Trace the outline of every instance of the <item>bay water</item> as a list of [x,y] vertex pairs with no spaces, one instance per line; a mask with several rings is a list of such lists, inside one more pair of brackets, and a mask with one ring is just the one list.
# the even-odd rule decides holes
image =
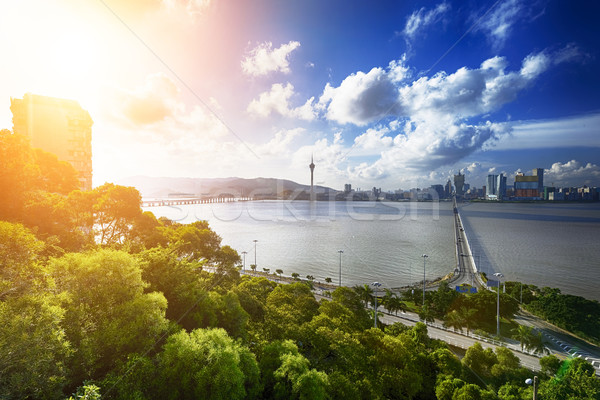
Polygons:
[[[425,279],[431,280],[452,272],[456,265],[454,240],[453,211],[452,202],[328,202],[288,201],[249,201],[239,202],[154,207],[144,208],[159,217],[164,216],[180,223],[207,220],[212,228],[222,237],[222,244],[231,246],[241,254],[245,252],[245,269],[256,262],[258,271],[282,269],[285,277],[295,272],[304,278],[310,274],[323,283],[328,277],[338,284],[340,257],[338,250],[342,250],[342,284],[348,286],[380,282],[384,288],[394,288],[422,282],[424,266],[423,253],[428,255],[425,261]],[[476,263],[485,273],[502,272],[507,280],[520,280],[526,283],[560,288],[563,292],[600,300],[600,204],[480,203],[463,203],[459,208]]]

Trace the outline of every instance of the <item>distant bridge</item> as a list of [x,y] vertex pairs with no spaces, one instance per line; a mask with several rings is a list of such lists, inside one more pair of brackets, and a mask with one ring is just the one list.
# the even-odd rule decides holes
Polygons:
[[166,199],[142,200],[141,207],[152,207],[175,206],[186,205],[201,204],[224,203],[243,201],[250,201],[255,200],[251,197],[244,197],[222,196],[208,197],[202,196],[204,197],[190,198]]

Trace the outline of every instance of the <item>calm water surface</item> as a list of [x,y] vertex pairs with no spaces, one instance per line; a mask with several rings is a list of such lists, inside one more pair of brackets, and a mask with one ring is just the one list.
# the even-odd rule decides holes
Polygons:
[[518,280],[540,286],[558,287],[565,293],[580,295],[592,299],[600,300],[600,204],[566,203],[557,204],[513,203],[469,203],[461,206],[460,210],[476,262],[480,260],[480,268],[485,272],[502,272],[508,280]]
[[453,224],[451,203],[438,203],[317,202],[313,207],[308,201],[255,201],[231,203],[146,208],[158,216],[163,216],[185,223],[203,219],[209,221],[210,225],[223,239],[222,244],[230,245],[240,253],[247,250],[246,269],[254,262],[254,239],[258,240],[256,255],[257,269],[268,268],[273,272],[280,267],[288,277],[295,271],[303,277],[311,273],[319,282],[329,277],[338,283],[339,261],[339,250],[343,250],[342,261],[342,284],[347,285],[381,282],[384,287],[398,287],[423,280],[423,260],[421,255],[425,253],[429,256],[426,262],[427,280],[450,273],[455,265]]
[[[314,205],[304,201],[255,201],[246,202],[146,208],[158,216],[164,216],[182,223],[206,219],[224,241],[239,252],[246,251],[246,269],[256,260],[258,268],[282,269],[288,277],[295,271],[303,277],[310,274],[322,282],[327,276],[338,282],[339,250],[343,250],[342,263],[342,284],[347,285],[381,282],[385,288],[403,286],[423,280],[423,253],[428,254],[426,265],[427,280],[450,273],[455,267],[455,254],[452,209],[451,203],[318,202]],[[502,272],[506,278],[544,286],[558,287],[564,292],[600,300],[600,204],[467,203],[459,207],[476,262],[485,273]],[[253,239],[258,240],[255,255]]]

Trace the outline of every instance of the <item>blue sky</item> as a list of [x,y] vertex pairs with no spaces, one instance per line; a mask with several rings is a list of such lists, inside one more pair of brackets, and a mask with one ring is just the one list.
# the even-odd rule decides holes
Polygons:
[[[406,189],[444,182],[460,169],[467,174],[467,182],[480,187],[489,172],[509,174],[509,183],[516,172],[545,167],[547,185],[600,185],[600,88],[597,16],[600,5],[591,1],[358,1],[283,1],[134,0],[126,1],[24,0],[14,5],[3,5],[0,20],[3,53],[16,63],[3,66],[0,115],[1,126],[10,128],[9,97],[20,97],[26,92],[74,98],[90,111],[93,121],[94,184],[134,175],[208,177],[276,177],[307,183],[309,158],[314,154],[317,182],[340,189],[345,182],[361,188]],[[9,42],[9,33],[18,28],[29,34]]]

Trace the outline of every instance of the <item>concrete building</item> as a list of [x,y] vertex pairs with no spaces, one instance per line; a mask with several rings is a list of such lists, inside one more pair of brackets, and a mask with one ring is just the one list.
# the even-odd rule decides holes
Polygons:
[[433,184],[435,185],[431,185],[431,188],[436,194],[437,199],[444,199],[445,197],[444,190],[444,186],[440,184]]
[[446,184],[445,189],[445,196],[446,198],[450,198],[452,194],[452,183],[450,179],[449,179]]
[[352,185],[350,184],[345,184],[344,187],[344,193],[346,194],[350,194],[352,191]]
[[13,116],[13,132],[28,137],[33,148],[38,148],[56,155],[60,160],[69,162],[79,173],[80,184],[81,190],[90,190],[92,186],[92,164],[91,129],[93,122],[88,112],[81,107],[77,101],[42,96],[26,93],[22,99],[11,98],[11,109]]
[[465,175],[461,174],[459,170],[459,173],[456,175],[454,175],[454,183],[455,189],[457,196],[462,196],[464,193],[464,191]]
[[486,184],[486,189],[485,198],[489,200],[503,200],[506,196],[506,177],[502,174],[497,175],[491,174],[487,176]]
[[533,170],[533,174],[529,176],[519,173],[515,176],[514,191],[514,195],[515,199],[530,200],[537,200],[542,199],[544,195],[543,188],[543,179],[544,169],[538,168]]

